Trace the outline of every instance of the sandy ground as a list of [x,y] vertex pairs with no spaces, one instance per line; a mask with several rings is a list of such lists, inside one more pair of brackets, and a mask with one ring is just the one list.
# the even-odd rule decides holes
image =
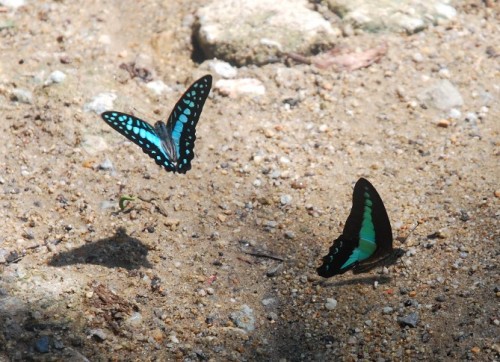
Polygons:
[[[0,219],[0,248],[7,260],[0,267],[0,361],[33,360],[268,360],[279,361],[372,360],[496,360],[500,359],[499,214],[499,32],[498,16],[479,2],[462,2],[456,22],[413,35],[367,34],[340,39],[338,45],[361,50],[387,43],[389,53],[376,65],[353,72],[339,72],[288,62],[239,69],[239,77],[259,78],[266,87],[266,96],[232,99],[212,91],[197,127],[196,156],[187,175],[167,173],[95,115],[82,109],[97,93],[113,92],[118,96],[113,108],[151,120],[166,118],[185,87],[209,70],[193,52],[191,23],[200,1],[133,2],[128,1],[34,2],[10,15],[4,8],[0,13],[0,24],[13,23],[0,29]],[[345,274],[323,281],[314,271],[340,231],[349,212],[353,185],[359,177],[367,177],[382,195],[397,239],[402,241],[415,224],[421,223],[404,244],[394,243],[408,252],[397,264],[362,275]],[[450,79],[465,100],[457,119],[447,117],[447,112],[421,108],[416,96],[436,79]],[[173,90],[156,97],[119,65],[139,59],[152,59],[145,67]],[[230,317],[245,304],[253,311],[247,319],[254,331]],[[15,88],[32,91],[31,104],[11,100]],[[68,76],[61,84],[43,85],[49,74],[58,69]],[[418,313],[416,328],[399,326],[398,318]],[[118,210],[118,199],[125,194],[140,196],[123,211]],[[338,301],[335,309],[324,308],[328,297]],[[111,162],[113,170],[98,167]]]

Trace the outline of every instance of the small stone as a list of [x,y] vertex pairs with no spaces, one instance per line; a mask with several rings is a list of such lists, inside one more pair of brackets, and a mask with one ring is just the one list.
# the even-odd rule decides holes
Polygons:
[[157,328],[151,331],[151,336],[156,342],[161,343],[163,340],[165,336],[161,329]]
[[495,190],[494,195],[496,198],[500,198],[500,188],[499,190]]
[[35,348],[38,352],[43,353],[48,353],[49,351],[49,337],[47,336],[42,336],[42,337],[35,341]]
[[452,119],[459,119],[461,116],[462,114],[459,109],[453,108],[449,110],[448,116]]
[[420,63],[424,61],[424,58],[422,54],[418,52],[412,55],[412,60],[416,63]]
[[293,231],[288,230],[286,231],[285,231],[284,235],[286,239],[290,239],[290,240],[295,238],[296,235],[295,234]]
[[255,319],[253,310],[246,304],[241,306],[239,311],[234,312],[230,314],[230,318],[236,326],[248,332],[254,331],[255,327]]
[[262,305],[266,306],[276,303],[276,299],[274,298],[266,298],[261,301]]
[[281,175],[281,171],[279,170],[274,170],[274,171],[270,173],[270,178],[273,179],[278,179]]
[[228,63],[220,60],[211,60],[207,62],[210,69],[217,74],[224,78],[233,78],[237,76],[237,68],[236,68],[232,66]]
[[419,319],[418,313],[414,312],[406,316],[398,318],[398,323],[402,326],[409,326],[413,328],[416,327],[417,324]]
[[391,307],[385,307],[382,309],[382,313],[385,314],[390,314],[395,310]]
[[471,351],[472,353],[476,354],[480,353],[480,348],[476,346],[472,348]]
[[[283,263],[280,263],[270,269],[266,271],[266,276],[269,277],[273,277],[277,275],[281,270],[283,267]],[[499,293],[500,295],[500,292]]]
[[357,338],[354,336],[352,336],[348,338],[347,342],[349,345],[353,345],[357,344]]
[[126,321],[126,323],[132,326],[138,326],[142,323],[143,319],[141,314],[138,312],[134,312]]
[[172,88],[171,88],[162,81],[160,80],[153,80],[155,81],[148,82],[145,86],[157,95],[160,95],[167,92],[172,90]]
[[214,89],[218,90],[221,94],[230,98],[237,98],[246,95],[256,96],[265,95],[266,91],[265,87],[263,83],[257,79],[249,78],[241,78],[239,79],[221,79],[216,82],[214,86]]
[[268,320],[272,320],[273,321],[278,320],[278,318],[279,318],[277,314],[273,312],[269,312],[271,313],[268,313]]
[[114,108],[113,104],[117,97],[117,95],[113,93],[100,93],[92,99],[92,101],[84,105],[84,112],[93,112],[100,115],[102,113],[106,111]]
[[61,71],[57,70],[56,70],[49,75],[49,77],[45,83],[45,85],[49,85],[55,83],[62,83],[66,78],[66,74]]
[[107,158],[100,164],[98,165],[99,169],[104,170],[113,170],[113,165],[112,161],[108,158]]
[[335,309],[338,303],[334,298],[327,298],[326,300],[325,307],[327,310],[331,310]]
[[253,181],[253,186],[256,187],[260,187],[262,185],[262,181],[259,179],[257,179]]
[[179,225],[180,221],[179,219],[171,218],[166,218],[164,221],[165,226],[171,227],[175,227]]
[[95,339],[99,341],[103,341],[106,340],[107,336],[105,332],[101,329],[91,329],[89,332],[90,336],[95,338]]
[[20,103],[31,104],[33,103],[33,95],[30,91],[23,89],[17,88],[12,91],[11,99]]
[[290,204],[292,200],[292,196],[287,194],[280,196],[280,201],[281,205],[285,206]]
[[443,295],[440,295],[435,298],[436,300],[436,301],[440,302],[444,302],[446,299],[447,298]]
[[445,128],[449,127],[450,123],[450,121],[446,119],[442,119],[438,121],[437,124],[438,127]]

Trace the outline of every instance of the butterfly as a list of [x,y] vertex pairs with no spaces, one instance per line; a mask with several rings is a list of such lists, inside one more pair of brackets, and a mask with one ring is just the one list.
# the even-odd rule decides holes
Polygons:
[[341,235],[335,240],[328,254],[322,258],[323,263],[316,271],[321,276],[327,278],[340,274],[352,269],[354,273],[360,273],[368,271],[393,255],[399,256],[400,249],[393,249],[393,243],[392,230],[387,213],[381,198],[376,190],[368,180],[361,178],[355,184],[353,195],[352,207]]
[[171,172],[186,173],[191,167],[191,161],[194,157],[195,128],[197,124],[205,102],[211,89],[212,75],[206,75],[192,84],[175,105],[166,123],[160,120],[153,126],[146,122],[129,114],[113,111],[107,111],[101,114],[104,121],[114,129],[142,148],[143,152],[149,155],[159,165]]

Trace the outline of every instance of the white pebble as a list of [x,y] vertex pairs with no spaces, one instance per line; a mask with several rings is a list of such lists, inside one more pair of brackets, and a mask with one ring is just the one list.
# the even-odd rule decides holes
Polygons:
[[281,196],[280,201],[281,205],[288,205],[290,204],[292,200],[292,196],[291,196],[287,194]]
[[326,299],[325,308],[328,310],[332,310],[336,308],[338,301],[333,298],[328,298]]
[[66,74],[61,71],[57,70],[50,74],[49,78],[47,81],[47,82],[52,83],[62,83],[66,78]]
[[262,181],[260,179],[256,179],[255,181],[254,179],[253,186],[256,187],[260,187],[262,185]]

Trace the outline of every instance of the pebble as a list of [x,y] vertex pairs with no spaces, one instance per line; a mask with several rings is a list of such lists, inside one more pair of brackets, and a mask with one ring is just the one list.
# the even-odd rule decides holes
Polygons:
[[153,330],[152,330],[150,335],[156,342],[161,343],[165,337],[164,334],[161,329],[157,328]]
[[65,80],[67,76],[66,75],[64,72],[57,70],[50,74],[48,78],[44,84],[47,85],[61,83]]
[[42,337],[36,340],[35,345],[36,350],[41,353],[48,353],[49,351],[49,337],[47,336],[42,336]]
[[420,63],[424,61],[424,57],[423,56],[420,52],[417,52],[412,55],[412,60],[417,63]]
[[481,352],[479,351],[481,351],[479,347],[476,346],[472,348],[471,351],[472,353],[477,354]]
[[286,239],[290,239],[290,240],[295,238],[296,236],[296,235],[293,231],[287,230],[286,232],[285,230],[284,236]]
[[447,119],[441,119],[437,122],[437,126],[442,128],[446,128],[450,126],[450,121]]
[[85,104],[83,108],[85,112],[93,112],[99,115],[105,111],[113,109],[113,105],[115,100],[117,99],[117,95],[113,93],[100,93],[93,98],[90,102]]
[[100,164],[98,165],[99,169],[104,170],[112,170],[114,169],[112,161],[108,158],[107,158]]
[[461,116],[462,114],[459,109],[453,108],[448,112],[448,116],[453,119],[459,119]]
[[332,298],[328,298],[326,299],[325,308],[328,310],[332,310],[336,308],[338,303],[336,299]]
[[234,312],[230,314],[230,319],[234,322],[236,326],[248,332],[252,332],[255,328],[255,319],[253,310],[246,304],[241,306],[239,311]]
[[435,298],[436,300],[436,301],[440,302],[444,302],[446,299],[447,298],[443,295],[440,295]]
[[126,323],[132,326],[139,326],[142,322],[143,319],[141,314],[138,312],[134,312],[126,321]]
[[269,312],[268,315],[268,319],[270,320],[274,320],[272,321],[278,320],[279,317],[278,316],[275,312]]
[[25,89],[17,88],[12,91],[11,99],[20,103],[28,104],[32,104],[33,102],[33,93]]
[[262,185],[262,181],[259,179],[257,179],[252,182],[254,183],[252,183],[254,187],[260,187]]
[[418,96],[419,101],[426,107],[431,108],[435,108],[439,110],[449,110],[453,108],[463,106],[463,99],[458,89],[448,80],[441,80],[436,82],[431,86],[421,92]]
[[92,329],[89,331],[89,335],[92,337],[93,337],[99,341],[103,341],[106,340],[107,336],[105,332],[101,329]]
[[280,272],[283,267],[283,263],[280,263],[266,271],[266,276],[269,277],[273,277],[277,275]]
[[215,59],[216,60],[210,60],[206,62],[208,65],[211,71],[215,72],[215,73],[224,78],[235,78],[237,75],[237,68],[236,68],[232,66],[227,62]]
[[0,5],[16,9],[17,8],[25,5],[25,0],[2,0],[1,2],[0,0]]
[[7,250],[2,248],[0,248],[0,264],[5,264],[8,256],[11,253]]
[[172,88],[165,84],[163,81],[159,80],[153,80],[155,81],[151,81],[146,84],[146,88],[147,88],[157,95],[160,95],[167,92],[172,91]]
[[408,315],[403,317],[399,317],[397,320],[400,325],[404,327],[405,326],[409,326],[413,328],[416,327],[417,323],[418,323],[419,317],[418,313],[414,312],[409,314]]
[[265,95],[266,91],[264,84],[260,80],[252,78],[241,78],[237,79],[221,79],[216,82],[214,86],[214,89],[224,96],[228,96],[230,98],[237,98],[245,95],[258,96]]
[[280,196],[280,201],[281,205],[286,206],[284,205],[289,205],[292,201],[292,196],[287,194]]
[[394,310],[393,308],[388,306],[389,307],[385,307],[382,309],[382,313],[385,314],[391,314]]
[[267,306],[272,305],[270,304],[275,304],[277,300],[274,298],[266,298],[261,301],[262,305]]

